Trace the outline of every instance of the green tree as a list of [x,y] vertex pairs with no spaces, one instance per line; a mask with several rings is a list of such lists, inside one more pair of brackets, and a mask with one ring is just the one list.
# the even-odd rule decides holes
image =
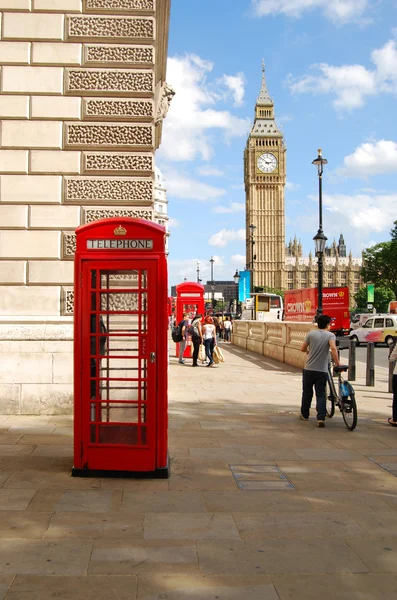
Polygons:
[[[394,300],[394,293],[391,289],[383,287],[375,287],[374,294],[374,305],[378,313],[379,312],[387,312],[389,302]],[[358,308],[358,312],[367,312],[367,291],[366,287],[363,287],[354,294],[354,298]]]
[[280,289],[268,287],[261,287],[255,286],[255,293],[270,293],[280,295],[284,300],[284,291]]
[[393,291],[393,299],[397,298],[397,221],[395,221],[393,229],[391,231],[391,241],[379,243],[367,249],[363,253],[363,266],[361,270],[361,274],[365,283],[373,283],[375,288],[387,288]]

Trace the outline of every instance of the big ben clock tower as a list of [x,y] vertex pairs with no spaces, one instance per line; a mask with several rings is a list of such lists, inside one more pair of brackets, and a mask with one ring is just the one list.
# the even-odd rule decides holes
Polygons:
[[244,151],[244,174],[246,197],[246,246],[247,268],[253,272],[253,286],[261,286],[285,289],[285,213],[284,192],[286,180],[286,149],[282,133],[276,125],[274,113],[274,104],[267,89],[265,77],[265,66],[262,62],[262,84],[255,108],[255,120]]

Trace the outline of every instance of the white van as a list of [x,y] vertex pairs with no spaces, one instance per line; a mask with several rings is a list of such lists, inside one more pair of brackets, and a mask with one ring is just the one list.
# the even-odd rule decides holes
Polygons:
[[397,337],[397,315],[371,315],[366,321],[363,326],[352,331],[350,335],[350,339],[355,341],[357,346],[361,343],[374,342],[375,344],[380,343],[385,343],[390,346],[394,341],[394,338]]

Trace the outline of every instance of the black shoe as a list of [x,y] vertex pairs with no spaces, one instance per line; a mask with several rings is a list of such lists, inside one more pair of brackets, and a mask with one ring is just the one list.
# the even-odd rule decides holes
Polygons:
[[191,365],[194,367],[198,367],[199,366],[196,362],[196,364]]

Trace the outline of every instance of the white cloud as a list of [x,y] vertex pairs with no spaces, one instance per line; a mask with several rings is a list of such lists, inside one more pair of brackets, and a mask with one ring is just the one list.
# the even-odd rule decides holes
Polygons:
[[226,246],[229,242],[234,241],[238,241],[245,240],[246,236],[245,233],[245,229],[240,229],[236,231],[234,230],[230,230],[222,229],[222,230],[211,236],[208,241],[209,245],[218,247],[222,247]]
[[197,173],[200,175],[207,177],[220,177],[224,175],[223,171],[215,167],[208,165],[204,165],[197,168]]
[[237,266],[242,267],[240,266],[245,266],[246,262],[246,256],[244,255],[237,254],[231,256],[230,261],[231,263],[235,263]]
[[281,14],[288,17],[297,18],[301,17],[304,12],[318,8],[322,9],[326,17],[338,24],[343,24],[354,21],[363,22],[363,16],[369,5],[368,0],[328,0],[328,3],[321,0],[251,0],[251,4],[255,15],[259,17]]
[[213,208],[212,212],[220,214],[228,213],[233,214],[231,213],[243,212],[245,209],[245,203],[239,203],[233,202],[228,206],[221,206],[219,205]]
[[285,186],[287,190],[291,191],[295,191],[299,189],[300,188],[300,184],[298,184],[287,181]]
[[363,106],[368,96],[372,96],[381,93],[397,93],[397,40],[391,39],[382,47],[373,51],[371,55],[371,61],[375,64],[375,69],[368,69],[360,64],[350,65],[334,66],[323,63],[311,65],[309,73],[300,77],[288,76],[287,83],[292,93],[331,94],[335,96],[333,104],[336,109],[353,109]]
[[191,178],[183,173],[171,170],[172,171],[167,171],[166,181],[167,179],[167,192],[169,197],[171,196],[183,199],[194,199],[204,202],[209,201],[213,201],[217,198],[219,198],[226,194],[226,190],[207,184]]
[[[158,154],[170,161],[192,161],[198,156],[205,160],[209,160],[213,153],[213,142],[211,134],[219,138],[219,131],[223,132],[225,139],[248,135],[250,124],[249,119],[238,118],[228,111],[216,109],[216,104],[224,98],[215,81],[208,82],[214,64],[195,55],[189,54],[182,57],[172,57],[168,59],[167,68],[167,80],[174,88],[176,93],[173,99],[167,116],[164,122],[162,144]],[[230,93],[233,85],[235,101],[241,98],[241,92],[237,80],[241,75],[237,75],[235,80],[229,75],[227,91]]]
[[169,228],[176,228],[180,226],[180,222],[177,219],[170,217],[168,221],[168,224]]
[[361,231],[366,239],[371,232],[379,233],[388,231],[391,229],[393,221],[397,219],[397,194],[390,193],[388,194],[364,194],[350,195],[344,194],[324,195],[324,205],[328,216],[324,218],[324,222],[330,221],[333,230],[338,229],[340,232],[341,226],[345,231],[347,224],[354,230]]
[[378,174],[396,172],[397,170],[397,143],[393,141],[379,140],[378,142],[370,143],[372,142],[364,143],[357,147],[353,153],[344,158],[344,166],[336,172],[346,176],[357,177],[365,177]]
[[223,75],[223,77],[218,80],[218,84],[225,87],[228,92],[232,95],[234,101],[234,105],[238,107],[243,104],[245,90],[244,83],[244,77],[243,73],[239,73],[235,75]]

